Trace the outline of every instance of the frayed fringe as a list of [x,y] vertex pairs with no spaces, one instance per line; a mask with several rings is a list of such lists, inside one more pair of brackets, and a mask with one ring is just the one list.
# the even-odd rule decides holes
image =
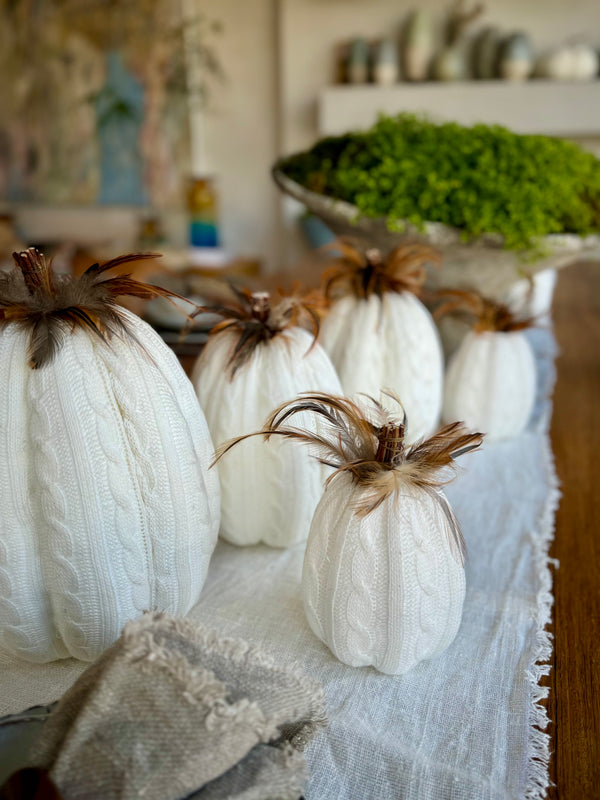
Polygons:
[[554,536],[554,521],[561,495],[556,474],[549,436],[546,432],[543,443],[543,455],[550,489],[544,510],[539,521],[539,531],[534,540],[534,558],[540,582],[540,588],[537,595],[536,623],[537,627],[535,648],[531,664],[526,674],[530,689],[529,710],[529,742],[528,746],[525,789],[524,800],[544,800],[551,782],[549,778],[549,764],[551,752],[551,737],[546,731],[549,721],[546,707],[540,703],[548,697],[549,688],[538,685],[541,678],[550,674],[551,666],[548,662],[551,658],[553,650],[553,636],[545,627],[551,622],[553,601],[551,567],[558,568],[558,562],[547,555]]
[[142,670],[147,672],[158,666],[181,685],[183,698],[191,705],[200,705],[209,710],[203,722],[209,732],[222,734],[233,727],[242,725],[252,729],[260,741],[267,742],[278,736],[278,728],[273,722],[268,720],[256,703],[244,698],[234,703],[227,702],[228,689],[210,670],[192,666],[183,654],[163,646],[157,640],[157,635],[166,630],[181,635],[181,629],[176,626],[177,620],[162,613],[146,614],[138,621],[128,623],[123,632],[124,650],[128,659],[139,664]]
[[277,727],[263,716],[258,706],[245,700],[230,705],[226,701],[227,688],[210,671],[191,667],[183,655],[160,645],[161,634],[168,633],[188,640],[200,648],[220,655],[239,665],[260,666],[282,675],[302,689],[310,699],[310,718],[300,724],[289,742],[298,750],[303,750],[319,730],[327,726],[325,693],[321,684],[303,674],[297,666],[282,666],[258,647],[239,639],[219,637],[214,630],[206,629],[192,620],[172,616],[164,612],[147,612],[138,620],[127,623],[122,634],[125,651],[130,659],[148,663],[157,662],[183,684],[187,701],[209,703],[212,709],[206,723],[215,726],[234,718],[236,724],[251,724],[262,741],[267,742],[280,735]]

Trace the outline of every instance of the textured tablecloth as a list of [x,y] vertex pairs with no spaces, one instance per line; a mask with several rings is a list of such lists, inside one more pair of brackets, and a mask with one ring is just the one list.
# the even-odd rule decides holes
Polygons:
[[[547,330],[530,334],[537,353],[540,376],[539,400],[530,430],[513,441],[485,446],[482,451],[464,459],[464,470],[446,492],[462,525],[468,549],[466,568],[467,591],[462,624],[455,641],[442,656],[422,664],[404,676],[390,677],[369,668],[352,669],[339,663],[309,629],[303,613],[300,589],[302,546],[282,552],[261,546],[242,549],[220,542],[215,552],[201,600],[192,615],[223,633],[257,642],[284,662],[295,662],[325,685],[331,727],[311,745],[307,755],[311,771],[306,800],[492,800],[543,797],[547,786],[548,736],[542,729],[548,720],[539,702],[548,693],[537,684],[550,667],[539,665],[551,657],[551,639],[544,629],[550,618],[552,600],[548,550],[552,537],[554,513],[559,496],[548,436],[550,404],[547,400],[553,381],[554,341]],[[0,715],[56,699],[75,679],[83,667],[73,660],[36,667],[0,660]]]

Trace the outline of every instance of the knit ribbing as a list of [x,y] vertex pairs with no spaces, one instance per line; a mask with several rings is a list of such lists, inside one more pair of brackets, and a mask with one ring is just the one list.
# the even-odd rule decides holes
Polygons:
[[[64,630],[69,628],[84,658],[89,655],[83,631],[83,610],[79,598],[80,582],[77,570],[72,564],[74,547],[70,528],[67,524],[67,503],[61,484],[58,455],[55,449],[56,441],[52,435],[52,418],[58,410],[53,402],[46,374],[29,381],[29,399],[31,411],[31,432],[33,473],[38,492],[32,496],[38,503],[38,528],[37,545],[40,549],[44,579],[51,572],[55,590],[49,594],[49,602],[55,625]],[[57,651],[66,654],[59,637],[55,635]]]
[[[129,606],[132,614],[141,613],[154,604],[152,555],[149,540],[146,519],[146,507],[149,501],[146,485],[140,478],[139,464],[142,458],[139,440],[130,433],[136,427],[132,421],[132,415],[125,412],[125,407],[129,410],[139,392],[139,387],[130,386],[127,395],[129,402],[115,392],[111,373],[102,360],[101,355],[112,350],[101,348],[101,354],[96,347],[93,355],[96,370],[102,379],[106,394],[100,403],[98,394],[88,395],[88,400],[95,413],[96,427],[105,462],[107,484],[110,492],[110,504],[114,529],[120,548],[120,556],[124,572],[123,589],[129,588]],[[82,370],[86,365],[80,364]]]
[[353,552],[348,556],[349,580],[345,619],[346,624],[346,638],[345,647],[348,651],[356,654],[356,660],[363,664],[368,664],[372,657],[376,629],[375,608],[378,548],[377,547],[378,529],[369,525],[362,525],[356,537],[347,543]]
[[381,299],[376,296],[364,300],[349,296],[341,299],[333,307],[322,328],[322,343],[337,370],[345,395],[364,393],[379,397],[381,388],[390,388],[398,394],[406,410],[408,419],[407,440],[411,442],[431,433],[437,425],[442,405],[443,357],[438,333],[430,314],[415,296],[407,292],[402,294],[387,294]]
[[460,621],[464,596],[464,572],[451,550],[447,521],[436,500],[426,493],[413,487],[403,488],[365,518],[352,514],[352,504],[358,490],[348,476],[338,476],[329,487],[316,510],[307,546],[302,581],[303,594],[308,621],[316,635],[326,643],[340,660],[353,666],[372,665],[384,673],[402,674],[420,661],[432,657],[447,647],[456,634]]
[[[156,477],[149,507],[153,512],[148,516],[151,542],[157,579],[156,607],[176,613],[186,613],[197,601],[207,573],[209,561],[217,539],[220,517],[220,491],[217,471],[209,469],[214,449],[205,419],[191,384],[184,374],[175,356],[151,328],[131,314],[130,322],[139,340],[152,356],[151,364],[138,357],[138,370],[146,402],[144,426],[150,438],[148,452]],[[122,371],[114,373],[116,377],[122,376]]]
[[52,645],[48,635],[48,610],[41,577],[41,566],[35,538],[27,533],[35,528],[28,480],[30,448],[28,434],[29,422],[28,415],[22,411],[28,407],[27,384],[28,373],[25,361],[27,338],[22,331],[13,330],[4,332],[0,339],[0,507],[2,511],[0,519],[0,646],[3,650],[16,653],[31,660],[39,660]]
[[[56,451],[59,467],[51,491],[63,493],[65,500],[64,548],[42,505],[37,545],[43,554],[44,582],[54,613],[56,635],[64,642],[65,652],[86,660],[92,660],[117,637],[124,621],[141,612],[150,599],[148,591],[148,568],[143,556],[144,532],[131,457],[127,450],[121,416],[105,376],[96,359],[93,344],[85,332],[74,333],[51,366],[31,373],[29,381],[32,388],[37,386],[40,393],[36,406],[40,414],[49,413],[50,429],[44,433],[46,446]],[[82,609],[80,622],[70,608],[58,600],[61,592],[74,593],[68,579],[71,571],[75,572],[79,586],[76,599]]]
[[[219,492],[216,474],[207,474],[213,447],[194,392],[170,350],[132,314],[130,321],[147,352],[115,338],[110,348],[78,330],[68,337],[51,365],[33,371],[26,364],[24,343],[7,385],[20,387],[22,403],[2,406],[0,424],[19,434],[18,457],[12,460],[5,449],[0,464],[0,489],[8,515],[9,530],[0,547],[0,648],[31,660],[48,660],[72,655],[85,660],[93,659],[117,638],[124,623],[153,606],[184,614],[198,600],[217,535],[219,519]],[[19,554],[13,553],[11,527],[19,526]],[[0,338],[0,345],[6,350],[13,334],[9,329]]]
[[469,332],[449,363],[446,378],[443,414],[445,420],[462,419],[471,429],[483,431],[490,441],[513,437],[523,431],[532,413],[535,397],[535,364],[530,345],[522,332]]
[[[225,367],[235,340],[235,334],[222,333],[212,338],[197,365],[192,378],[216,446],[237,435],[253,432],[261,428],[268,414],[279,404],[296,396],[300,391],[317,390],[339,393],[340,387],[334,370],[327,356],[318,345],[311,350],[311,336],[300,328],[290,328],[258,347],[248,362],[231,377]],[[222,536],[237,545],[250,545],[262,541],[272,546],[286,547],[304,540],[308,534],[311,518],[321,494],[327,471],[304,452],[274,438],[267,444],[256,438],[244,441],[218,463],[223,495]],[[311,430],[315,430],[315,420],[308,417],[297,421]]]

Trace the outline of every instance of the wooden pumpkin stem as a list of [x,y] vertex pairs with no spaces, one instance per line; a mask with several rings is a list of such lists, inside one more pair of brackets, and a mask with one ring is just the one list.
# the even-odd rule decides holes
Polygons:
[[392,424],[387,424],[380,428],[378,432],[378,446],[374,460],[382,464],[394,465],[404,453],[404,446],[405,424],[396,425]]
[[534,326],[537,320],[533,317],[518,318],[507,305],[483,296],[474,290],[439,289],[437,293],[438,298],[448,298],[434,311],[434,318],[438,320],[449,314],[458,314],[473,322],[473,328],[475,332],[515,332]]
[[252,292],[245,288],[238,288],[232,285],[231,289],[236,298],[234,301],[201,306],[194,315],[200,312],[214,313],[223,318],[211,330],[210,335],[214,336],[226,331],[237,334],[227,365],[231,379],[238,369],[247,363],[258,346],[269,341],[283,331],[291,327],[311,328],[314,336],[312,347],[316,341],[319,331],[319,312],[325,303],[321,297],[307,296],[303,298],[300,294],[284,295],[280,290],[280,296],[272,305],[270,293],[263,291]]
[[365,297],[369,297],[375,289],[377,282],[379,273],[383,267],[383,258],[380,250],[376,248],[371,248],[365,252],[365,267],[362,273],[362,289]]
[[13,252],[13,258],[20,269],[26,286],[32,296],[39,288],[52,294],[54,289],[52,270],[50,264],[46,262],[44,255],[32,247],[19,253]]
[[438,266],[441,260],[440,254],[432,248],[415,242],[401,244],[384,257],[379,248],[370,248],[364,251],[347,239],[342,238],[332,244],[331,248],[339,251],[342,255],[332,261],[331,265],[322,275],[322,286],[324,295],[330,299],[334,293],[351,294],[360,299],[369,299],[373,294],[380,297],[387,293],[401,293],[407,291],[416,295],[420,294],[426,281],[427,265]]
[[372,266],[381,265],[383,262],[381,251],[377,248],[371,248],[366,251],[365,256],[368,264]]
[[264,324],[268,321],[271,309],[270,302],[270,296],[268,292],[253,292],[250,296],[250,309],[254,318]]
[[0,272],[0,328],[10,324],[17,324],[29,332],[28,362],[32,369],[37,369],[51,362],[68,335],[78,328],[106,343],[114,335],[127,339],[146,352],[136,337],[127,317],[116,301],[118,297],[129,296],[147,299],[162,297],[170,301],[174,298],[186,300],[170,290],[136,280],[128,274],[107,275],[113,268],[145,259],[157,258],[159,254],[131,254],[120,256],[102,264],[94,263],[80,276],[64,275],[54,276],[50,263],[34,247],[13,255],[16,266],[11,271]]

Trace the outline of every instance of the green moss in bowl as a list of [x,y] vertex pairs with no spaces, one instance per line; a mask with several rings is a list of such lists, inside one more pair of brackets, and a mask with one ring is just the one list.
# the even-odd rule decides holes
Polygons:
[[440,222],[461,230],[466,240],[485,233],[500,233],[504,238],[504,247],[517,250],[530,248],[537,237],[558,233],[589,234],[600,230],[600,161],[573,143],[545,136],[516,134],[499,126],[476,125],[470,128],[453,123],[436,124],[428,119],[408,114],[392,117],[382,116],[369,131],[322,139],[310,150],[283,160],[279,166],[284,174],[309,190],[351,203],[366,217],[386,217],[390,231],[398,227],[398,220],[406,220],[421,229],[426,221]]

